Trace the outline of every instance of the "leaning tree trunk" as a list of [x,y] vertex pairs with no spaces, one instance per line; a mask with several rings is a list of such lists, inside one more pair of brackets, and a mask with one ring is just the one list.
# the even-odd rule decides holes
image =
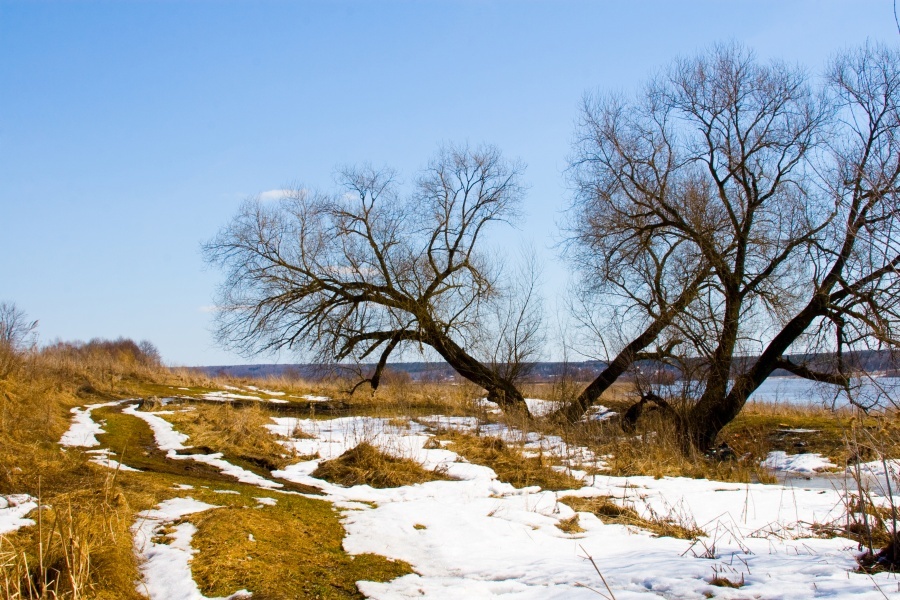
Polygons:
[[718,435],[724,426],[734,419],[743,407],[746,397],[741,398],[731,394],[728,387],[732,374],[732,363],[739,330],[741,298],[734,290],[727,290],[722,328],[719,343],[710,359],[704,391],[697,403],[691,408],[679,432],[684,448],[688,451],[692,448],[701,452],[706,452],[714,447]]
[[[829,301],[840,295],[828,295],[825,290],[821,290],[810,299],[806,306],[785,324],[747,371],[736,378],[730,391],[706,398],[706,394],[691,411],[689,421],[691,427],[690,436],[691,443],[697,448],[705,451],[712,447],[722,429],[740,413],[752,393],[779,367],[789,367],[783,358],[784,354],[795,340],[811,325],[816,318],[824,313]],[[806,369],[797,369],[794,373],[805,378],[833,383],[841,383],[838,377],[814,373]]]
[[698,272],[673,303],[660,310],[660,314],[610,362],[604,371],[588,385],[574,401],[555,413],[552,417],[563,418],[570,422],[578,421],[600,397],[637,359],[640,353],[658,338],[665,328],[669,326],[676,315],[685,309],[695,297],[699,287],[708,275],[709,270],[705,267]]
[[497,403],[503,410],[529,414],[527,405],[522,394],[511,381],[501,376],[470,355],[450,338],[442,333],[437,327],[429,327],[425,336],[425,342],[437,351],[447,363],[457,371],[464,378],[484,388],[487,392],[488,400]]
[[611,385],[626,371],[630,368],[639,353],[656,339],[669,322],[657,319],[649,327],[623,349],[607,366],[581,393],[575,400],[559,410],[554,416],[572,422],[577,422]]

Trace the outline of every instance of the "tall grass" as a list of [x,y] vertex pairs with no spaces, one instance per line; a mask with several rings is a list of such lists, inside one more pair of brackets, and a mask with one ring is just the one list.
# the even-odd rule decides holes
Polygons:
[[104,400],[128,382],[166,376],[150,346],[143,347],[128,340],[105,341],[95,340],[86,344],[58,343],[39,351],[19,352],[16,357],[17,367],[0,379],[0,494],[28,494],[39,499],[40,508],[29,516],[37,523],[0,537],[0,588],[6,598],[139,598],[134,586],[137,576],[129,528],[134,516],[114,472],[88,462],[88,456],[76,450],[61,453],[57,442],[68,427],[71,407]]

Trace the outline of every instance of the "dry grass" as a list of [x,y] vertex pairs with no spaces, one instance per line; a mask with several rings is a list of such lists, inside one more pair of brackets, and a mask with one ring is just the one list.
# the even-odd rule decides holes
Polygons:
[[579,524],[579,515],[576,514],[571,517],[566,519],[561,519],[556,525],[556,527],[565,533],[572,534],[581,533],[585,531]]
[[399,382],[394,384],[381,385],[375,393],[367,386],[362,386],[351,396],[347,400],[350,410],[353,414],[384,417],[398,417],[409,418],[426,415],[437,414],[456,416],[470,414],[472,410],[472,400],[483,395],[483,390],[469,383],[460,384]]
[[194,405],[186,412],[163,415],[165,419],[173,423],[177,430],[188,435],[191,445],[217,452],[221,452],[228,458],[236,459],[253,464],[271,471],[282,468],[295,460],[282,445],[278,443],[264,426],[272,423],[270,414],[258,403],[240,407],[235,407],[228,403]]
[[744,579],[742,574],[740,581],[734,581],[724,576],[720,575],[716,575],[708,582],[712,585],[720,587],[735,589],[739,589],[745,585]]
[[[200,462],[168,460],[158,448],[145,421],[121,413],[118,407],[94,410],[94,419],[105,420],[107,433],[98,437],[102,445],[117,452],[119,460],[143,472],[116,472],[89,462],[90,455],[74,447],[61,452],[57,442],[70,424],[70,408],[122,398],[144,396],[149,389],[170,396],[177,387],[218,387],[218,383],[193,373],[175,373],[128,357],[128,344],[116,342],[87,345],[59,345],[44,352],[16,357],[16,367],[0,378],[0,494],[29,494],[39,499],[42,509],[27,515],[38,523],[0,537],[0,597],[14,599],[35,598],[120,600],[141,597],[134,586],[139,579],[130,528],[140,512],[176,495],[175,484],[194,485],[190,495],[214,504],[223,504],[223,499],[243,498],[248,506],[256,503],[250,497],[262,494],[258,488],[236,484],[233,479]],[[277,541],[257,544],[257,551],[268,557],[281,553],[282,574],[290,571],[291,563],[316,562],[320,571],[296,571],[298,579],[271,588],[271,598],[361,598],[354,585],[357,579],[382,577],[386,579],[408,572],[408,566],[372,556],[350,559],[339,546],[344,533],[332,505],[291,496],[283,511],[269,511],[261,529],[283,532]],[[189,432],[198,439],[251,459],[256,455],[277,456],[285,451],[258,425],[267,417],[259,411],[223,407],[197,408],[201,418]],[[222,568],[229,556],[213,553],[198,558],[196,565],[208,567],[206,573],[227,571],[256,584],[249,572]],[[328,569],[324,565],[338,565],[329,579],[323,574],[321,587],[314,578]],[[214,494],[213,488],[238,490],[241,496]],[[317,491],[307,486],[292,486],[308,493]],[[246,515],[248,510],[232,511],[235,518]],[[303,539],[315,540],[315,544],[302,546]],[[294,549],[303,546],[303,557]],[[201,534],[199,542],[209,541]]]
[[0,561],[3,573],[0,586],[6,598],[95,598],[99,599],[138,598],[133,586],[137,572],[129,528],[132,521],[132,513],[123,493],[118,492],[113,496],[112,474],[108,474],[104,487],[96,493],[85,490],[53,495],[48,506],[39,509],[31,516],[38,523],[33,527],[23,528],[5,538],[0,535]]
[[438,438],[450,442],[449,449],[464,457],[470,462],[489,467],[495,471],[499,480],[509,483],[518,488],[538,486],[546,490],[561,490],[581,487],[581,482],[565,472],[554,469],[551,461],[547,456],[525,457],[520,449],[494,437],[483,437],[455,431],[447,431],[439,434]]
[[334,459],[322,462],[311,476],[344,486],[367,485],[378,488],[398,487],[431,481],[448,479],[444,474],[427,470],[411,459],[394,457],[381,451],[368,442],[363,442]]
[[693,523],[684,523],[673,517],[663,517],[653,514],[643,518],[632,508],[620,506],[607,496],[578,497],[574,496],[564,496],[559,498],[559,502],[567,505],[577,512],[585,512],[594,514],[604,522],[631,526],[647,530],[661,537],[673,537],[683,539],[695,539],[707,534]]
[[357,580],[386,581],[412,572],[409,565],[401,561],[393,561],[371,554],[348,556],[341,547],[345,533],[340,523],[340,516],[329,503],[293,495],[277,494],[277,505],[249,508],[244,497],[233,495],[221,495],[213,502],[227,506],[198,514],[190,520],[199,528],[191,544],[199,551],[192,561],[192,574],[205,596],[222,598],[242,588],[251,590],[256,599],[363,599],[356,587]]
[[20,368],[0,382],[0,494],[26,493],[40,499],[43,508],[29,515],[38,523],[3,536],[0,547],[0,588],[6,598],[138,598],[134,583],[138,577],[129,529],[133,519],[132,501],[113,472],[88,462],[86,455],[76,450],[61,452],[56,443],[68,427],[69,409],[75,406],[109,400],[111,388],[146,368],[140,365],[126,364],[110,372],[103,372],[108,360],[102,356],[83,357],[82,364],[59,350],[23,357]]

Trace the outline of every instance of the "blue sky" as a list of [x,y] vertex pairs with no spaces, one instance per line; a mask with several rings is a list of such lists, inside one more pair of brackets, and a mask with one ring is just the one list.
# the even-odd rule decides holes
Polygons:
[[295,183],[328,189],[336,165],[369,161],[411,174],[424,164],[441,142],[490,142],[527,164],[527,215],[518,230],[495,236],[494,244],[533,243],[544,259],[549,306],[567,278],[550,245],[567,196],[563,174],[579,103],[588,89],[631,90],[678,55],[691,54],[718,41],[738,40],[765,58],[779,57],[818,72],[833,52],[871,40],[900,43],[891,0],[817,1],[576,2],[572,1],[268,2],[12,2],[0,0],[0,300],[12,301],[39,320],[42,341],[124,336],[154,341],[169,364],[200,365],[248,362],[215,347],[210,333],[212,296],[221,274],[204,266],[198,247],[232,216],[243,197]]

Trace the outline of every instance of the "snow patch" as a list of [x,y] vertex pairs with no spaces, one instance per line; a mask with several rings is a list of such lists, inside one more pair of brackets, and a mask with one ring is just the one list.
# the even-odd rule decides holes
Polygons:
[[104,407],[116,406],[125,400],[112,402],[87,405],[83,408],[77,407],[71,409],[71,413],[74,415],[70,427],[63,435],[59,443],[64,446],[71,447],[95,447],[100,445],[100,442],[96,439],[96,435],[105,433],[101,425],[93,421],[91,414],[93,410]]
[[35,498],[26,494],[13,494],[11,495],[0,495],[0,534],[10,533],[24,526],[34,525],[36,521],[24,517],[29,513],[39,507]]
[[[170,541],[166,543],[153,542],[154,537],[162,535],[166,526],[186,516],[219,507],[186,497],[170,499],[159,504],[155,509],[144,511],[138,514],[139,519],[132,527],[135,551],[144,562],[139,566],[143,581],[136,588],[153,600],[224,600],[220,598],[210,599],[202,595],[191,574],[190,561],[197,551],[191,547],[192,536],[198,531],[191,522],[183,522],[171,527],[165,537]],[[251,597],[250,591],[241,590],[229,596],[225,600]]]
[[94,463],[114,470],[136,472],[140,471],[139,469],[133,468],[117,461],[111,457],[112,452],[109,449],[90,450],[88,453],[93,455],[90,461]]
[[836,467],[834,463],[830,462],[827,458],[815,453],[805,453],[793,455],[787,453],[783,451],[773,451],[768,454],[766,459],[762,461],[761,466],[776,471],[802,473],[814,473]]

